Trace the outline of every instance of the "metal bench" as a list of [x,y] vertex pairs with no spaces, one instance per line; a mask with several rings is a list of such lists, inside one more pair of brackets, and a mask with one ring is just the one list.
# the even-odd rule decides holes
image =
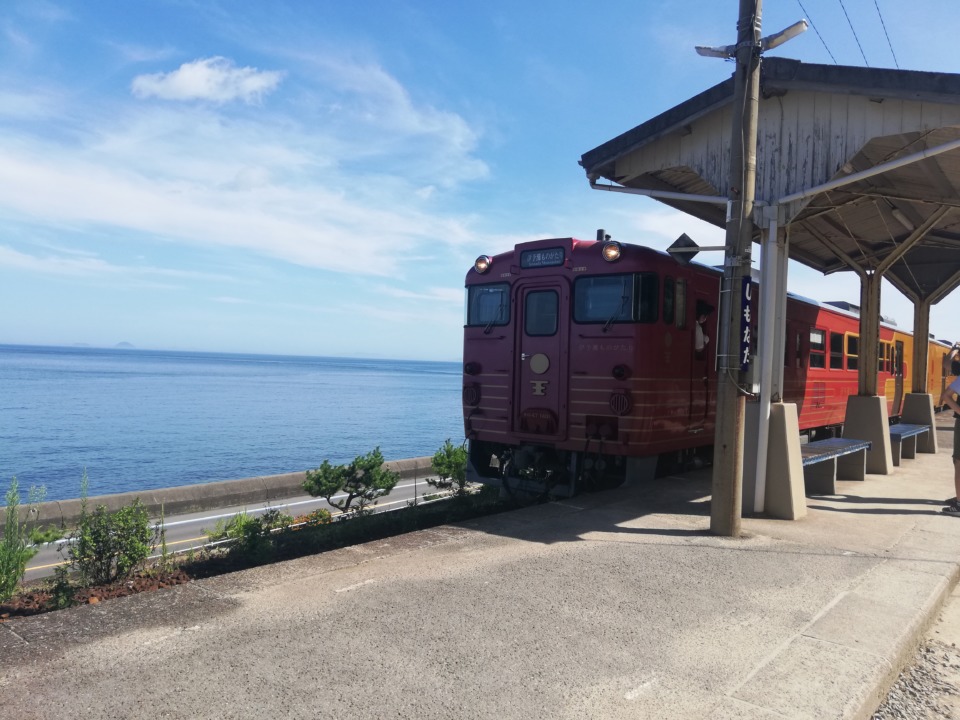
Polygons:
[[836,494],[836,479],[864,480],[866,473],[866,453],[873,446],[870,441],[845,438],[829,438],[801,444],[801,459],[803,468],[805,488],[808,494],[823,494],[832,495]]
[[916,458],[917,437],[924,433],[929,432],[929,426],[913,424],[900,423],[889,426],[889,430],[891,442],[891,450],[893,465],[899,467],[901,457],[909,459]]

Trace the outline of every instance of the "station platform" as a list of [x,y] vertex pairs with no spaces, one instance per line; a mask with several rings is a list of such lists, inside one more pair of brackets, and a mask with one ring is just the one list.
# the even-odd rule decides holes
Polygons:
[[567,500],[125,598],[0,624],[0,706],[16,718],[106,718],[152,716],[175,718],[691,718],[766,720],[789,718],[869,718],[954,589],[960,566],[960,519],[939,512],[952,493],[952,419],[948,413],[937,416],[939,452],[906,460],[889,476],[867,474],[865,481],[838,481],[835,496],[807,496],[808,516],[797,521],[745,517],[741,539],[717,538],[709,533],[710,469]]

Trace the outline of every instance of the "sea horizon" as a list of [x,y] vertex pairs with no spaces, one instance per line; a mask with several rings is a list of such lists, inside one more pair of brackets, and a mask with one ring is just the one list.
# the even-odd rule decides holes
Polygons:
[[272,353],[260,351],[220,350],[208,350],[192,348],[162,347],[142,347],[124,341],[111,345],[100,345],[76,342],[68,344],[56,343],[52,344],[34,343],[0,343],[0,348],[24,348],[110,351],[180,353],[222,355],[259,356],[276,358],[356,360],[364,360],[416,362],[459,363],[462,359],[457,357],[447,360],[413,357],[403,358],[390,355],[326,355],[291,353]]
[[462,371],[458,361],[414,360],[125,348],[0,344],[0,470],[7,482],[16,475],[20,488],[43,486],[50,501],[78,497],[82,473],[88,473],[90,496],[296,472],[318,467],[325,459],[340,465],[379,446],[386,461],[432,455],[449,437],[455,444],[463,440],[460,388]]

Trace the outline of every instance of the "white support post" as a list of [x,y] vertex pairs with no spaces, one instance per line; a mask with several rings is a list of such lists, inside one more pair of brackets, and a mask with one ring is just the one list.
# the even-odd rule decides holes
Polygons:
[[754,512],[763,513],[765,506],[766,476],[770,418],[771,395],[775,357],[778,311],[777,294],[785,294],[785,290],[779,287],[777,282],[779,262],[777,206],[768,209],[768,227],[764,233],[761,253],[761,296],[759,321],[761,344],[759,361],[760,365],[760,387],[756,471],[756,482],[754,486]]

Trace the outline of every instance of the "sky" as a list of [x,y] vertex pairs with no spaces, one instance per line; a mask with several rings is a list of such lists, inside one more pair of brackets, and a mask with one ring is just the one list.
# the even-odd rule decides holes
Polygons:
[[[582,154],[731,76],[732,63],[696,55],[693,46],[734,43],[738,0],[608,0],[603,3],[409,0],[301,1],[140,0],[136,2],[4,0],[0,22],[0,343],[112,347],[121,342],[154,349],[458,361],[462,350],[464,276],[478,254],[499,254],[519,242],[550,237],[594,238],[599,227],[623,241],[664,249],[684,231],[701,245],[723,244],[723,232],[649,199],[591,190],[579,161]],[[814,28],[768,54],[806,62],[960,73],[955,34],[960,24],[960,4],[950,0],[766,0],[762,11],[764,36],[806,17]],[[789,289],[819,300],[859,301],[858,281],[850,272],[828,277],[791,262]],[[960,339],[960,292],[931,311],[931,333]],[[913,316],[910,302],[885,282],[881,312],[910,330]]]

